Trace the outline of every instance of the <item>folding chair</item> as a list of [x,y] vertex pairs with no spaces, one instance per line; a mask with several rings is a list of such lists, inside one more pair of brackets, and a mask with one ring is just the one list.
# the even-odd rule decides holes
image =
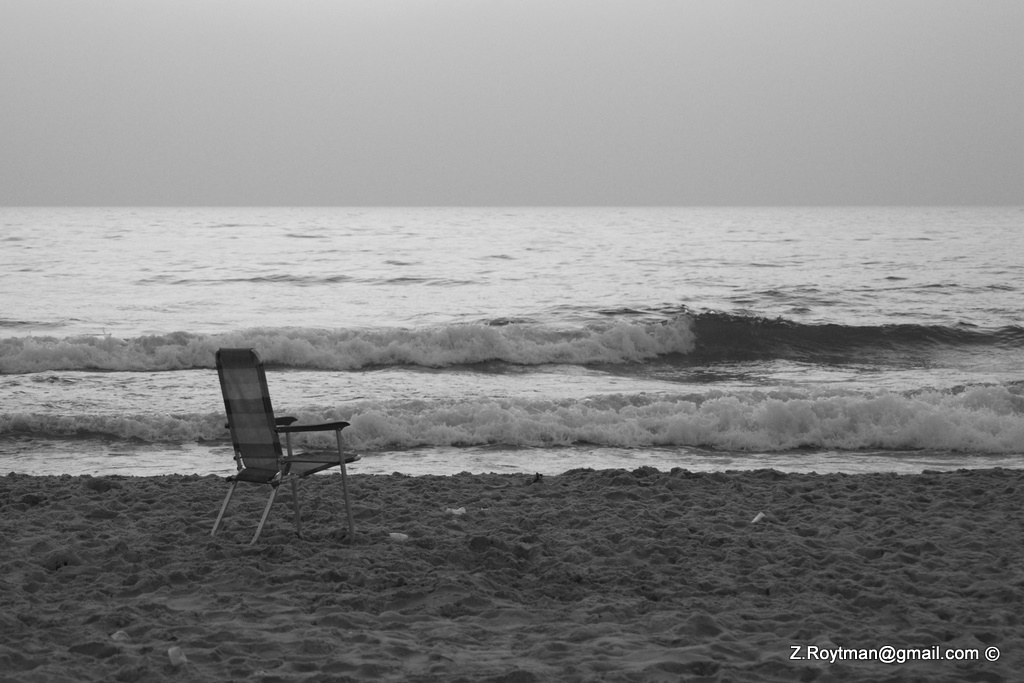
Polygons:
[[[227,479],[231,484],[211,533],[216,535],[238,482],[271,486],[271,494],[250,545],[257,541],[266,522],[280,485],[286,481],[291,481],[296,531],[301,538],[301,523],[298,484],[299,479],[335,466],[340,466],[348,529],[347,542],[352,543],[356,534],[348,489],[346,464],[361,459],[358,455],[345,456],[340,432],[350,423],[340,422],[311,425],[295,425],[295,417],[275,418],[269,394],[263,363],[254,349],[220,349],[216,354],[216,363],[234,449],[237,472]],[[291,433],[335,431],[337,452],[293,454]],[[287,455],[283,455],[279,436],[285,433]]]

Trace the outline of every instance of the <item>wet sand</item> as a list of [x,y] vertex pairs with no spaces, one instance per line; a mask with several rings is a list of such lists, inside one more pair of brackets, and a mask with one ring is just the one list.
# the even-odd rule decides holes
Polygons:
[[[290,488],[283,488],[260,542],[248,545],[266,498],[266,489],[240,488],[218,537],[209,534],[227,485],[217,476],[105,477],[0,476],[0,681],[593,681],[1013,681],[1024,671],[1024,471],[996,469],[903,475],[783,474],[775,471],[700,473],[578,469],[558,476],[496,475],[412,476],[355,474],[349,478],[358,530],[354,545],[341,544],[343,521],[339,475],[319,476],[302,483],[304,538],[293,533]],[[861,660],[872,652],[906,662]]]

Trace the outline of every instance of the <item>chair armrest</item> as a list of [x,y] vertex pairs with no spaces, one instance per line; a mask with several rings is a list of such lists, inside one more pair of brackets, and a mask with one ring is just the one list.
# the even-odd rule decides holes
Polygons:
[[[286,417],[281,417],[275,418],[275,424],[278,426],[289,425],[295,422],[299,418],[288,416]],[[225,429],[230,429],[230,424],[226,423],[224,426]]]
[[312,425],[303,425],[281,426],[277,427],[277,432],[282,433],[312,432],[321,431],[339,431],[350,425],[343,421],[327,423]]

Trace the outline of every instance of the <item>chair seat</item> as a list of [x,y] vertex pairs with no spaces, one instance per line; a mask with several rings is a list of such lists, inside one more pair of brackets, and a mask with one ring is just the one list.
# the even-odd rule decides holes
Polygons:
[[258,484],[265,484],[271,482],[278,476],[279,472],[276,468],[272,470],[249,467],[238,471],[235,475],[228,477],[228,481],[241,481]]
[[[281,460],[283,474],[302,477],[342,464],[337,452],[310,452],[296,454],[289,456],[283,456]],[[353,454],[343,458],[346,464],[359,460],[361,456]]]
[[[339,455],[335,452],[329,451],[317,451],[294,454],[290,456],[286,455],[282,456],[282,462],[312,462],[321,463],[330,462],[337,465],[340,461]],[[356,454],[346,455],[345,460],[346,463],[351,463],[361,459],[361,455]]]

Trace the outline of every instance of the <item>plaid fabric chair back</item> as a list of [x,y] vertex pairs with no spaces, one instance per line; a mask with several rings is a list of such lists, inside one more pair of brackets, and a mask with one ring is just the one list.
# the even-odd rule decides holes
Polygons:
[[275,419],[262,362],[256,351],[252,349],[220,349],[215,357],[231,435],[240,470],[244,469],[254,480],[265,477],[268,481],[278,472],[282,450],[275,423]]

